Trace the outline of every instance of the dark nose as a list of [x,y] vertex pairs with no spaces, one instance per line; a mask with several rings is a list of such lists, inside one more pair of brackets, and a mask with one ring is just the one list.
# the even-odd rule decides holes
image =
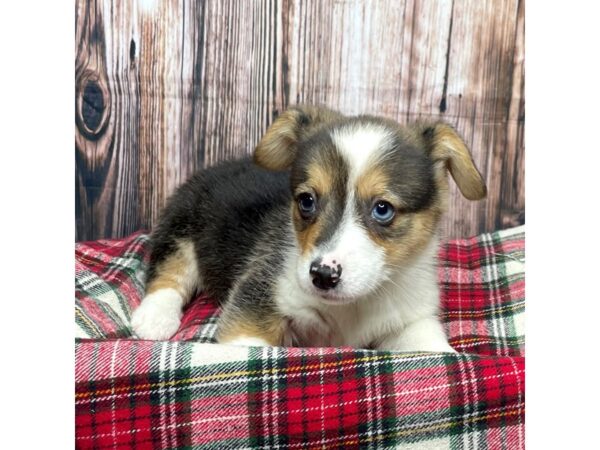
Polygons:
[[339,264],[334,267],[321,263],[321,260],[316,260],[311,264],[310,271],[312,278],[313,285],[322,290],[328,290],[334,288],[339,283],[341,275],[342,269]]

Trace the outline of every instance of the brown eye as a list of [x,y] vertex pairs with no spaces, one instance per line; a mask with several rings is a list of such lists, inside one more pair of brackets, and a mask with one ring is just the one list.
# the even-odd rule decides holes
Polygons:
[[312,194],[308,193],[301,193],[297,198],[298,208],[301,215],[304,219],[311,218],[315,214],[316,210],[316,201]]
[[381,225],[388,225],[392,220],[395,214],[395,211],[393,207],[389,202],[383,201],[378,201],[373,207],[371,214],[374,219]]

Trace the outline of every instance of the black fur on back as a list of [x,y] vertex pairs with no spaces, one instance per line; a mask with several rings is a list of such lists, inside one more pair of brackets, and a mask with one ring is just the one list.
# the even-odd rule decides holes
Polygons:
[[176,249],[177,240],[193,241],[195,248],[203,289],[220,302],[224,301],[233,282],[240,276],[248,262],[248,257],[262,236],[269,235],[269,239],[279,240],[283,243],[290,240],[288,224],[290,219],[289,208],[291,197],[289,174],[285,172],[270,172],[259,167],[247,159],[227,162],[196,173],[172,195],[162,213],[160,220],[151,237],[151,255],[147,281],[155,277],[157,265]]

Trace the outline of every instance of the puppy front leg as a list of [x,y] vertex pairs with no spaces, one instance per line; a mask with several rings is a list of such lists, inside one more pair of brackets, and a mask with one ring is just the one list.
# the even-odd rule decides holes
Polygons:
[[217,323],[217,343],[244,346],[281,346],[286,344],[284,334],[287,327],[287,321],[279,312],[272,297],[270,286],[264,284],[262,280],[268,279],[267,268],[256,264],[232,289],[227,300],[224,305]]
[[434,352],[456,352],[448,343],[443,327],[436,317],[430,316],[418,320],[410,324],[399,334],[390,334],[384,338],[377,348],[383,350],[391,350],[407,352],[429,351]]
[[136,335],[141,339],[162,340],[168,339],[176,333],[180,325],[183,307],[191,298],[200,286],[199,274],[193,245],[191,242],[183,243],[178,244],[177,250],[168,256],[151,271],[152,276],[147,280],[146,293],[140,305],[133,313],[131,319],[131,325]]

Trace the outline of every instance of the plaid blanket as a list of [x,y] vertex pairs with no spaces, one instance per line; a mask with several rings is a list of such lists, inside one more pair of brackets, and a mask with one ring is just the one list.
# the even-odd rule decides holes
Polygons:
[[215,322],[219,312],[212,300],[201,295],[186,308],[180,330],[170,341],[158,342],[132,340],[129,325],[130,312],[140,303],[148,254],[148,235],[139,233],[122,240],[105,240],[76,244],[76,448],[102,448],[295,449],[313,448],[490,449],[524,449],[524,231],[521,227],[448,242],[441,247],[439,277],[442,286],[443,318],[452,345],[460,354],[405,353],[339,348],[247,348],[214,344]]

